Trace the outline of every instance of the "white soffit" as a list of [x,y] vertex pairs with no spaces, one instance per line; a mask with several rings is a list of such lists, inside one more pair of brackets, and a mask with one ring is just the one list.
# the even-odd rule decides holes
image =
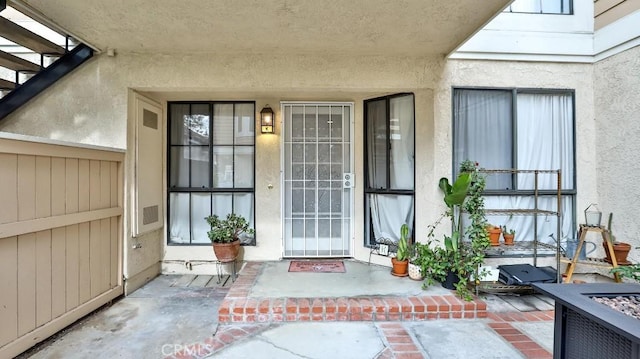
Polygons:
[[453,50],[482,27],[512,1],[508,0],[404,0],[400,1],[378,0],[352,0],[348,1],[322,0],[213,0],[209,1],[195,0],[172,1],[158,0],[107,1],[99,0],[20,0],[25,4],[38,11],[57,24],[101,49],[114,48],[121,52],[154,53],[311,53],[329,53],[359,55],[377,55],[444,56]]

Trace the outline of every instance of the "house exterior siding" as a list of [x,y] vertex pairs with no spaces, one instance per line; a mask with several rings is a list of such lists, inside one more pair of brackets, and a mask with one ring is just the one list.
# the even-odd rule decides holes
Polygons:
[[594,10],[595,29],[598,30],[610,24],[635,11],[640,10],[640,0],[596,0],[594,3]]
[[[166,101],[219,101],[236,100],[255,101],[257,111],[268,103],[276,112],[276,135],[257,134],[255,150],[255,190],[256,246],[246,246],[243,260],[276,260],[282,257],[282,237],[280,160],[282,123],[278,104],[282,101],[337,101],[354,103],[355,213],[354,258],[367,261],[370,250],[363,245],[363,100],[403,92],[415,94],[415,164],[415,197],[416,239],[425,240],[428,223],[433,223],[444,209],[437,183],[439,178],[452,174],[452,87],[488,87],[566,89],[575,91],[577,214],[569,213],[581,222],[580,211],[591,203],[602,203],[603,212],[618,211],[620,204],[607,194],[618,170],[609,170],[608,163],[627,164],[628,152],[604,144],[603,135],[618,139],[619,134],[607,120],[621,112],[622,125],[637,128],[631,119],[637,83],[622,74],[637,73],[637,47],[595,64],[593,19],[594,8],[576,0],[575,15],[501,14],[472,40],[447,59],[438,57],[277,54],[149,54],[121,53],[111,57],[104,54],[98,56],[0,123],[0,131],[127,149],[126,169],[125,278],[139,284],[161,270],[168,272],[189,271],[183,262],[206,263],[192,267],[191,273],[210,273],[214,271],[212,250],[207,246],[168,246],[164,228],[134,239],[130,228],[135,136],[133,116],[130,111],[136,93],[164,105],[166,135]],[[526,19],[534,19],[535,28],[551,23],[551,34],[544,34],[522,27]],[[615,218],[617,225],[634,229],[630,208]],[[388,257],[372,256],[373,263],[388,264]],[[612,98],[630,100],[620,107],[613,107]],[[501,43],[493,41],[505,36],[522,41]],[[567,48],[562,44],[575,43],[575,47]],[[134,243],[143,247],[131,249]]]
[[[80,142],[93,141],[106,145],[132,148],[131,128],[127,137],[127,89],[133,89],[160,102],[185,99],[256,100],[256,110],[269,103],[276,111],[276,119],[281,117],[275,104],[287,100],[330,100],[354,102],[356,187],[355,192],[355,208],[363,209],[363,183],[362,103],[364,99],[400,92],[415,93],[416,129],[416,167],[416,239],[426,238],[426,225],[433,222],[443,210],[437,186],[438,178],[451,174],[451,87],[456,86],[551,88],[576,89],[578,161],[578,209],[596,197],[595,167],[588,165],[588,159],[595,158],[594,143],[592,66],[585,64],[550,64],[546,63],[451,60],[447,62],[422,58],[373,57],[365,59],[300,56],[277,57],[264,61],[250,57],[173,56],[163,55],[148,56],[123,54],[114,58],[101,56],[81,69],[72,77],[57,84],[58,88],[37,99],[34,103],[19,111],[3,124],[3,130],[19,132]],[[280,258],[282,232],[280,208],[280,133],[283,124],[276,122],[276,135],[258,135],[256,139],[256,212],[257,246],[245,248],[245,260],[275,260]],[[160,255],[158,243],[166,243],[163,232],[158,232],[135,239],[128,235],[128,242],[141,241],[143,248],[127,251],[127,274],[132,277],[161,260],[165,261],[165,271],[185,271],[183,261],[207,261],[213,258],[210,248],[199,246],[164,246],[165,256]],[[363,210],[355,210],[354,258],[368,261],[369,249],[363,246]],[[193,266],[195,272],[211,272],[211,265]],[[47,118],[56,119],[44,125],[35,120],[44,116],[46,108]],[[373,261],[387,265],[388,258],[374,256]],[[80,104],[69,100],[78,97],[85,99]],[[62,101],[66,106],[55,106],[56,101]],[[74,128],[74,131],[61,131],[62,128]],[[128,158],[128,170],[133,159]]]

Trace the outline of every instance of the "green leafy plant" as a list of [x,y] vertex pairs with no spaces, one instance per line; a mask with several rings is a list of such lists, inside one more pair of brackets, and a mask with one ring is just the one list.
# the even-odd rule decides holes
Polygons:
[[[440,282],[444,281],[449,272],[454,272],[459,279],[455,287],[459,296],[466,300],[472,300],[472,294],[469,288],[471,274],[476,273],[475,278],[479,278],[478,268],[484,261],[484,251],[489,245],[488,235],[485,228],[487,224],[484,211],[484,201],[483,194],[486,182],[484,176],[480,175],[476,162],[464,161],[460,168],[460,174],[454,183],[450,184],[446,178],[442,178],[438,183],[444,194],[444,201],[448,209],[434,224],[429,226],[427,247],[421,246],[417,249],[418,256],[423,257],[420,261],[425,279],[424,285],[431,285],[436,280]],[[452,224],[452,232],[450,236],[443,236],[444,247],[435,244],[434,231],[444,217],[450,217]],[[467,213],[470,224],[463,231],[462,224],[462,213]]]
[[508,234],[515,235],[515,230],[513,229],[509,229],[504,225],[499,227],[501,228],[503,234]]
[[244,233],[250,235],[254,235],[254,230],[249,227],[249,223],[243,216],[233,213],[229,213],[224,220],[217,215],[213,215],[205,217],[206,222],[209,224],[211,229],[207,233],[209,238],[212,243],[230,243],[240,239],[240,236]]
[[627,278],[631,279],[637,282],[640,282],[640,264],[632,264],[634,265],[619,266],[610,270],[613,275],[617,273],[620,277]]

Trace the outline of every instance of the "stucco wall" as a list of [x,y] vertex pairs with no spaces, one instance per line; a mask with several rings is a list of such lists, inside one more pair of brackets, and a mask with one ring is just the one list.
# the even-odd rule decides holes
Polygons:
[[593,66],[588,64],[561,64],[543,63],[451,60],[446,63],[443,76],[437,86],[436,95],[436,111],[435,146],[438,150],[435,158],[436,168],[439,173],[451,173],[452,110],[451,106],[452,86],[540,88],[555,89],[575,89],[576,138],[577,208],[579,212],[597,199],[596,185],[597,181],[595,145],[594,147],[596,126],[594,121],[593,94]]
[[[414,92],[416,96],[416,128],[423,133],[416,146],[420,166],[417,170],[417,189],[434,187],[425,183],[433,179],[431,154],[434,150],[430,132],[433,127],[433,93],[431,89],[441,71],[442,61],[422,58],[381,56],[359,57],[330,56],[240,55],[216,56],[210,54],[178,55],[120,54],[116,57],[98,56],[0,123],[0,130],[74,142],[89,143],[128,149],[127,180],[132,181],[132,155],[131,126],[127,121],[128,92],[131,88],[166,105],[166,100],[227,100],[232,99],[255,100],[257,110],[268,103],[276,110],[279,119],[279,102],[286,100],[354,101],[355,142],[354,146],[356,175],[355,202],[355,255],[362,259],[368,259],[368,251],[362,247],[363,240],[362,143],[362,103],[364,99],[399,92]],[[276,135],[258,135],[256,141],[256,211],[257,247],[245,247],[245,258],[253,260],[277,259],[281,256],[280,177],[280,126],[276,126]],[[163,233],[153,233],[138,239],[126,235],[128,276],[133,277],[150,269],[161,257],[167,260],[166,271],[184,271],[183,261],[210,261],[213,257],[209,246],[190,247],[166,246],[161,254],[156,249],[157,240],[164,243]],[[417,216],[431,208],[430,200],[417,197]],[[196,266],[193,271],[211,271],[213,266]],[[374,262],[389,263],[388,258],[374,258]],[[131,249],[138,241],[142,242],[142,248]],[[417,236],[424,236],[419,226]]]
[[[593,108],[593,65],[451,60],[445,63],[441,60],[405,57],[363,57],[258,55],[244,56],[239,55],[215,56],[208,54],[171,56],[162,55],[121,54],[115,57],[99,56],[1,123],[0,130],[52,138],[124,148],[129,144],[128,155],[132,155],[131,142],[127,142],[127,95],[131,88],[166,105],[166,100],[227,100],[232,99],[255,100],[257,110],[267,103],[276,110],[279,119],[279,102],[289,100],[354,101],[356,186],[355,191],[355,257],[367,261],[370,252],[362,246],[363,238],[362,105],[364,99],[400,92],[414,92],[416,105],[416,238],[425,239],[427,225],[433,222],[443,210],[441,195],[437,187],[437,178],[451,175],[451,86],[565,88],[576,89],[578,197],[578,208],[583,208],[596,198],[595,127]],[[278,259],[281,255],[280,178],[280,132],[283,126],[276,124],[276,135],[256,135],[256,209],[257,247],[245,247],[245,259],[256,260]],[[165,246],[158,255],[169,261],[179,261],[164,267],[168,271],[184,270],[183,260],[212,260],[211,248],[207,246],[191,247]],[[158,241],[164,244],[163,234],[153,234],[143,248],[133,251],[129,268],[133,271],[143,271],[159,259],[151,250]],[[195,266],[193,270],[212,272],[214,266]],[[388,258],[373,256],[373,262],[388,264]],[[130,237],[126,245],[130,246],[135,242]]]
[[[640,187],[635,181],[640,177],[640,162],[636,157],[640,152],[640,142],[636,139],[640,138],[640,77],[636,74],[640,73],[640,47],[636,47],[595,64],[595,114],[597,135],[596,139],[598,179],[597,186],[599,195],[598,200],[601,209],[604,213],[603,218],[610,212],[614,213],[612,227],[617,240],[630,243],[633,247],[640,246],[640,221],[638,221],[638,205],[637,201],[640,197]],[[635,262],[640,261],[640,250],[633,248],[628,257]]]

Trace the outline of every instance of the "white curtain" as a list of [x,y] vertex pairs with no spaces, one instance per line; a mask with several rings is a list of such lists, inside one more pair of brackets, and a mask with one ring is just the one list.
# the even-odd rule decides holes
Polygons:
[[[414,190],[414,115],[413,96],[409,95],[390,99],[389,138],[387,143],[386,134],[386,106],[384,100],[369,103],[367,132],[368,140],[368,169],[369,187],[377,189],[393,189]],[[370,211],[370,226],[366,228],[373,228],[373,236],[376,242],[398,242],[401,224],[407,224],[411,233],[413,232],[414,200],[412,195],[380,194],[370,194],[368,198],[368,204]],[[390,146],[389,158],[390,175],[388,184],[386,176],[387,162],[386,153],[387,146]]]
[[[560,169],[562,173],[562,189],[573,189],[574,167],[573,104],[571,95],[546,93],[518,93],[516,99],[516,112],[515,130],[516,146],[514,154],[511,144],[512,130],[511,91],[489,90],[457,90],[454,97],[455,125],[455,138],[454,158],[457,164],[466,159],[479,162],[481,167],[489,169],[554,170]],[[504,225],[516,231],[516,240],[533,241],[534,216],[500,216],[487,216],[488,221],[495,225]],[[512,175],[502,175],[497,179],[498,175],[488,175],[487,189],[509,189],[534,190],[535,174],[518,173],[515,185],[511,184]],[[535,199],[531,196],[487,196],[484,207],[498,209],[535,209]],[[574,238],[573,214],[574,210],[573,196],[563,196],[560,206],[563,214],[560,239]],[[538,240],[552,244],[551,234],[557,237],[557,217],[538,215],[537,220]],[[538,190],[555,190],[557,186],[557,174],[539,173],[538,178]],[[553,196],[540,196],[538,200],[538,209],[558,211],[557,197]],[[497,137],[492,141],[488,140],[493,134]]]
[[[503,90],[456,90],[454,98],[454,116],[456,120],[454,126],[455,141],[454,146],[454,158],[455,162],[454,171],[456,176],[460,163],[465,160],[470,160],[479,163],[480,168],[495,169],[508,169],[513,167],[512,160],[512,92]],[[511,175],[493,175],[487,178],[487,189],[495,189],[500,190],[513,189]]]
[[[519,169],[530,169],[553,170],[562,169],[562,189],[573,189],[574,162],[573,157],[573,108],[572,97],[567,94],[532,94],[522,93],[517,95],[517,161]],[[562,211],[564,215],[561,227],[561,237],[575,238],[573,226],[573,205],[571,197],[564,197],[562,201]],[[552,243],[549,234],[557,232],[556,225],[556,219],[543,216],[538,216],[538,232],[540,241]],[[527,216],[512,221],[515,226],[521,227],[519,233],[532,235],[530,238],[520,238],[527,240],[532,240],[534,221],[533,217]],[[541,173],[538,177],[538,190],[552,190],[557,188],[557,175]],[[517,174],[517,189],[534,189],[535,174]],[[538,208],[557,210],[557,198],[539,198]],[[519,207],[511,208],[533,208],[534,199],[531,197],[517,198]]]

